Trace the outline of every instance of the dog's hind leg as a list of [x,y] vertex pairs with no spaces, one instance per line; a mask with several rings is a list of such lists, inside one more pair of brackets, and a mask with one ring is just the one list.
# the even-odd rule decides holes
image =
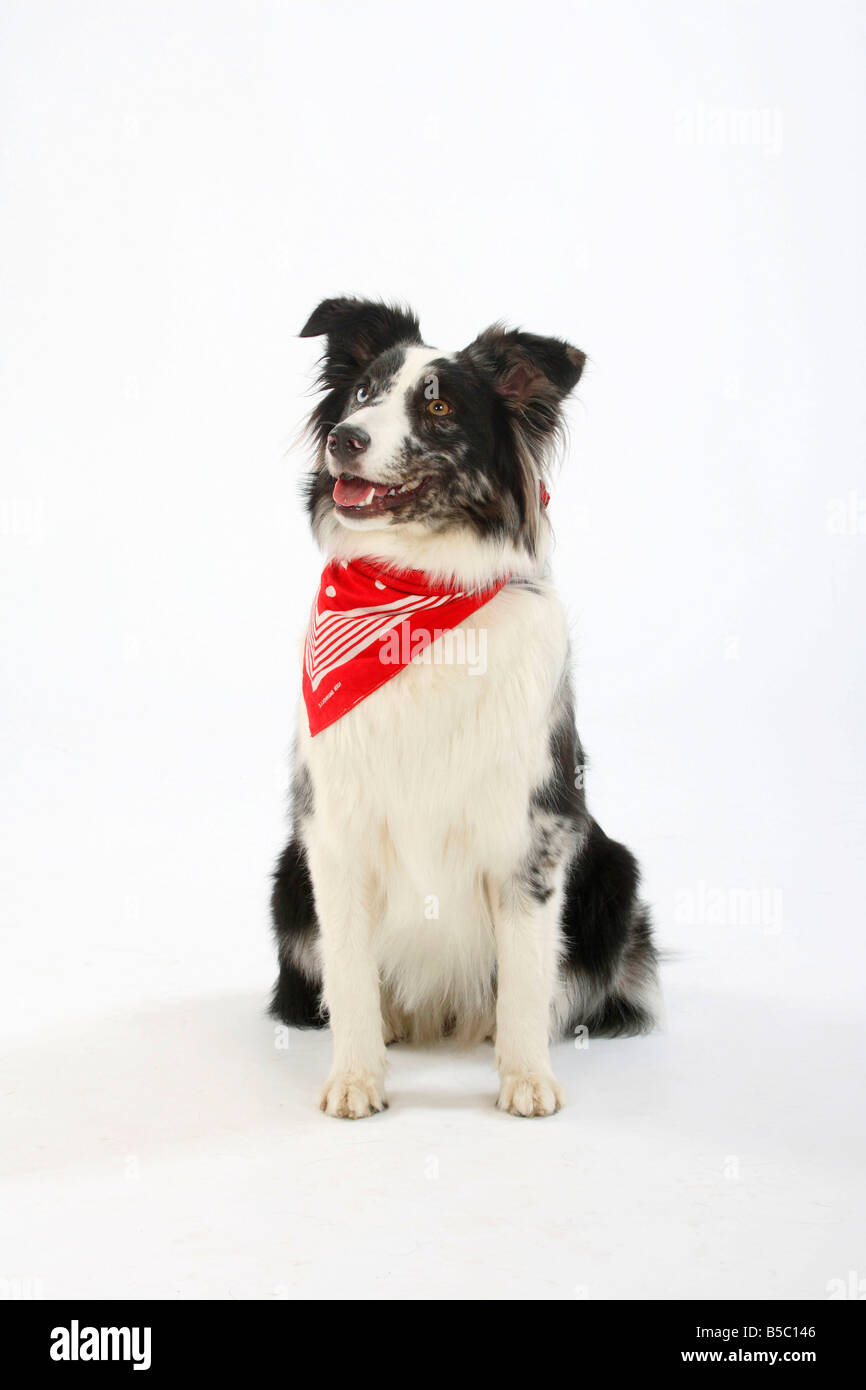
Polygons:
[[322,1028],[327,1021],[322,1008],[322,988],[318,944],[319,934],[312,888],[305,852],[298,840],[293,838],[283,851],[275,871],[271,902],[273,925],[278,947],[279,975],[274,987],[270,1013],[286,1025],[301,1028]]
[[607,837],[595,821],[590,822],[588,835],[578,849],[567,871],[562,919],[564,954],[554,1006],[555,1028],[560,1037],[572,1036],[581,1028],[591,1036],[644,1033],[654,1027],[662,1010],[657,971],[657,953],[653,944],[648,911],[638,896],[639,874],[635,859],[626,847]]
[[412,1024],[410,1018],[393,997],[393,993],[383,985],[381,992],[380,1004],[382,1016],[384,1040],[386,1046],[409,1039],[412,1031]]

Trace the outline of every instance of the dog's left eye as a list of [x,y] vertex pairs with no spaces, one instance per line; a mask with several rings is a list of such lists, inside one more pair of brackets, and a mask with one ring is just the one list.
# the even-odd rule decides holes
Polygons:
[[360,403],[362,403],[369,399],[370,392],[366,386],[360,386],[356,392],[356,400]]
[[448,403],[441,399],[436,399],[428,402],[427,407],[428,413],[442,417],[452,413],[452,409]]

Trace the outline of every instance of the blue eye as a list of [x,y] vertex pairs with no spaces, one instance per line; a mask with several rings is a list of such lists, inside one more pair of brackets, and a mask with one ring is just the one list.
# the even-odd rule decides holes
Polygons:
[[362,403],[368,399],[370,394],[369,389],[365,386],[360,386],[356,392],[356,400],[360,403]]

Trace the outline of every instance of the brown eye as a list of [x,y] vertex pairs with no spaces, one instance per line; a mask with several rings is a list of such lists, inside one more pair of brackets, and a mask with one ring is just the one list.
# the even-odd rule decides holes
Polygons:
[[428,413],[438,416],[443,417],[452,413],[452,409],[448,403],[441,399],[435,399],[428,402],[427,407]]

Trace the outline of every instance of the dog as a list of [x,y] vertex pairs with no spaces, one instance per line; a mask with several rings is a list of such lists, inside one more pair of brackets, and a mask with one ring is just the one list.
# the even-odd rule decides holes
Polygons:
[[550,1042],[587,1029],[589,1036],[640,1033],[654,1027],[659,1010],[658,957],[633,855],[606,834],[586,810],[583,752],[575,726],[567,621],[548,574],[550,464],[563,427],[562,406],[581,378],[586,355],[565,341],[493,325],[461,351],[444,352],[424,344],[415,314],[398,305],[338,297],[319,303],[300,336],[325,338],[318,399],[308,425],[316,453],[305,491],[313,534],[328,561],[307,634],[292,789],[292,833],[274,873],[272,912],[280,962],[270,1011],[287,1026],[331,1028],[334,1060],[319,1103],[329,1116],[359,1119],[385,1109],[386,1046],[396,1041],[495,1041],[500,1109],[524,1117],[549,1116],[564,1103],[550,1060]]

